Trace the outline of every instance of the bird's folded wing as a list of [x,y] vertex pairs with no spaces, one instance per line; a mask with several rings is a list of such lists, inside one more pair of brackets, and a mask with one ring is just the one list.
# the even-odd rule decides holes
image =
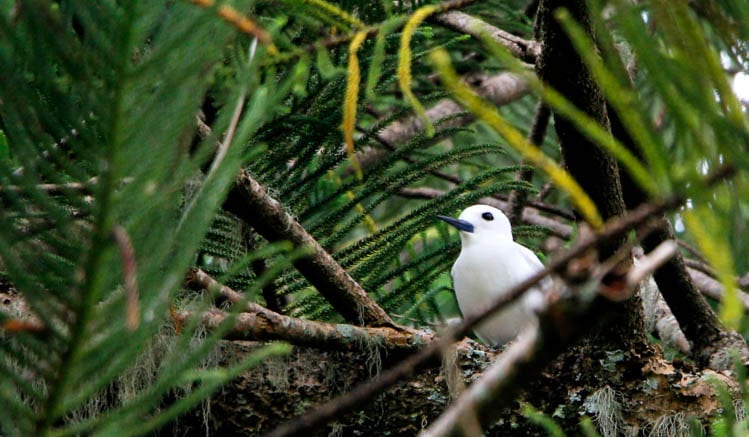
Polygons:
[[[545,267],[533,251],[523,246],[518,244],[520,249],[519,251],[522,257],[535,269],[534,273],[543,270]],[[548,276],[540,281],[537,288],[545,292],[550,291],[552,284],[552,279]]]

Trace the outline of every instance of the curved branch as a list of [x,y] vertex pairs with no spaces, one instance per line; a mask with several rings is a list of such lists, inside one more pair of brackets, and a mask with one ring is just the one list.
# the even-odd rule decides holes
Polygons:
[[496,27],[478,18],[459,11],[450,11],[432,17],[430,21],[432,21],[454,31],[466,34],[480,40],[487,37],[491,38],[495,42],[506,47],[512,55],[530,64],[534,64],[541,51],[541,45],[537,41],[524,39]]
[[[504,72],[493,76],[481,78],[476,86],[477,93],[491,101],[498,106],[506,105],[523,97],[529,93],[530,89],[526,80],[519,75]],[[391,149],[395,148],[407,142],[417,135],[423,133],[425,128],[423,120],[417,116],[410,116],[389,124],[376,136],[378,141]],[[463,108],[456,102],[450,99],[442,99],[426,111],[426,116],[433,124],[445,118],[452,117],[449,121],[441,124],[442,128],[464,126],[474,119],[472,115],[466,114]],[[387,155],[389,151],[379,148],[367,147],[356,153],[357,160],[363,170],[370,167]],[[460,114],[465,114],[458,117],[454,117]]]
[[372,300],[366,292],[304,228],[301,224],[286,211],[282,204],[268,195],[265,188],[245,171],[240,174],[230,192],[223,207],[233,213],[253,227],[261,236],[270,242],[290,241],[296,249],[309,250],[309,255],[292,262],[296,268],[328,301],[347,321],[355,324],[375,326],[395,325],[387,313]]

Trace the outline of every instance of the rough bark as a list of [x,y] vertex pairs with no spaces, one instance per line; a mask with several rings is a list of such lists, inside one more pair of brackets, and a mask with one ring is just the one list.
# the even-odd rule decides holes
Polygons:
[[[255,341],[282,340],[297,345],[326,348],[336,350],[358,350],[369,351],[377,349],[387,352],[412,351],[432,342],[435,337],[432,331],[415,329],[408,327],[363,327],[347,324],[340,324],[301,319],[280,314],[254,302],[249,302],[243,294],[220,283],[200,269],[191,269],[186,276],[185,287],[199,291],[206,290],[217,293],[233,305],[240,305],[239,313],[234,315],[233,325],[224,338],[234,340],[248,340]],[[186,319],[198,317],[202,325],[210,331],[217,328],[229,320],[231,314],[214,308],[200,313],[189,312],[180,312],[175,315],[175,322],[184,327]]]
[[[386,326],[380,327],[363,327],[346,324],[337,324],[306,320],[282,315],[266,309],[256,311],[239,313],[234,316],[232,328],[223,337],[229,340],[260,341],[281,340],[300,346],[321,348],[327,350],[339,350],[364,352],[383,351],[394,353],[416,350],[433,341],[435,337],[432,331],[409,329],[398,329]],[[211,331],[216,329],[232,317],[229,313],[215,309],[199,313],[183,312],[177,314],[176,319],[183,324],[189,319],[199,316],[202,326]]]
[[[591,24],[585,2],[570,0],[543,0],[539,5],[537,18],[538,40],[542,41],[543,49],[536,65],[536,71],[542,81],[555,89],[604,128],[609,129],[606,102],[600,90],[555,16],[555,11],[561,8],[567,9],[573,18],[592,36]],[[617,162],[606,152],[591,141],[569,120],[555,113],[555,127],[560,143],[563,158],[568,170],[592,199],[605,220],[622,215],[625,209],[620,182]],[[622,302],[620,310],[607,326],[600,339],[621,347],[630,342],[641,341],[642,323],[640,304],[637,298]],[[600,259],[607,259],[625,243],[627,237],[623,236],[618,239],[606,242],[598,247]]]
[[[609,128],[605,99],[579,56],[554,16],[554,12],[560,8],[566,8],[578,23],[586,29],[590,29],[590,22],[584,2],[561,0],[545,0],[539,6],[539,20],[543,50],[536,66],[536,70],[541,80],[564,95],[567,99],[603,127]],[[592,142],[567,119],[555,113],[555,125],[566,167],[593,200],[604,220],[621,215],[625,209],[619,180],[617,163],[609,154]],[[613,241],[601,247],[601,258],[607,258],[619,248],[624,238]]]
[[348,322],[361,325],[377,325],[394,324],[387,313],[374,302],[361,287],[309,233],[284,209],[283,205],[268,195],[265,188],[243,171],[237,179],[226,200],[224,207],[254,228],[262,237],[271,242],[290,241],[296,249],[308,250],[310,255],[294,260],[294,266],[328,301]]

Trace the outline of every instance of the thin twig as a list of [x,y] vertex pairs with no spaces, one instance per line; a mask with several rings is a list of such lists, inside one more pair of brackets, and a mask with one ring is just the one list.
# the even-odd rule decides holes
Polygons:
[[641,258],[638,264],[633,267],[627,274],[626,279],[627,286],[633,288],[638,285],[662,265],[673,257],[677,253],[678,247],[676,242],[672,240],[667,240],[663,242],[647,255]]
[[[548,125],[551,113],[550,108],[540,101],[537,105],[528,138],[529,143],[538,147],[542,145]],[[515,189],[510,192],[508,199],[508,205],[509,213],[508,218],[511,223],[518,223],[522,217],[523,211],[528,201],[528,191]],[[515,180],[521,182],[531,182],[533,174],[533,168],[525,168],[516,172]]]
[[[231,6],[223,4],[217,8],[217,15],[225,21],[241,32],[254,36],[256,40],[258,40],[267,47],[270,54],[277,54],[277,49],[273,43],[270,34],[264,29],[258,26],[256,22],[243,15]],[[207,8],[212,8],[215,2],[212,0],[190,0],[190,2],[200,7]]]
[[121,225],[115,225],[112,230],[112,234],[119,250],[123,276],[124,288],[126,298],[125,315],[125,325],[128,330],[132,331],[136,330],[140,322],[139,301],[139,295],[137,277],[137,265],[135,257],[135,251],[131,240],[126,230]]
[[542,187],[538,194],[536,195],[535,200],[539,202],[544,200],[551,192],[554,185],[552,181],[547,181]]
[[[219,146],[207,175],[205,179],[212,179],[212,175],[215,173],[226,156],[232,143],[247,97],[247,87],[243,85],[237,100],[225,137]],[[254,38],[248,50],[248,62],[251,62],[255,55],[258,41],[258,38]],[[205,129],[198,123],[199,133]]]

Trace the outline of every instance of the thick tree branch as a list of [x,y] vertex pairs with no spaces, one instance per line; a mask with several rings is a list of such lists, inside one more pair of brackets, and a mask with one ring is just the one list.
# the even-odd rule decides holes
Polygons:
[[[609,125],[604,97],[592,77],[590,73],[555,17],[555,12],[561,8],[566,8],[574,19],[590,34],[590,19],[585,3],[567,0],[546,0],[540,2],[538,20],[543,49],[536,66],[536,70],[540,79],[562,94],[573,104],[588,115],[606,130]],[[571,174],[591,198],[605,220],[622,214],[625,209],[618,173],[618,164],[606,151],[599,147],[578,129],[572,121],[555,113],[555,127],[560,143],[565,164]],[[624,240],[610,242],[605,246],[600,248],[602,257],[607,258],[619,248]]]
[[[604,96],[556,18],[556,11],[561,8],[566,9],[574,20],[593,38],[592,26],[586,3],[572,0],[541,0],[538,9],[538,38],[543,44],[542,52],[536,64],[536,70],[540,79],[559,92],[604,129],[610,129]],[[622,194],[617,161],[580,131],[572,121],[555,113],[555,126],[565,164],[570,173],[591,198],[604,220],[622,215],[626,209]],[[629,301],[622,302],[617,321],[610,323],[596,339],[601,345],[621,348],[645,340],[643,334],[642,314],[639,298],[635,297]],[[626,235],[606,242],[598,248],[601,258],[607,259],[625,243]]]
[[[231,329],[223,338],[227,340],[259,341],[282,340],[295,345],[320,348],[325,350],[360,351],[372,352],[378,350],[391,352],[410,351],[421,348],[435,340],[431,331],[382,327],[364,327],[347,324],[336,324],[319,322],[295,318],[279,314],[266,309],[258,312],[243,312],[236,315]],[[191,318],[199,317],[203,326],[210,330],[216,329],[233,316],[216,308],[201,313],[187,312],[178,313],[177,318],[182,323]]]
[[227,198],[224,207],[252,226],[260,235],[270,242],[290,241],[296,249],[308,250],[310,254],[294,261],[294,266],[328,301],[346,320],[354,324],[380,326],[394,323],[387,313],[370,298],[366,292],[304,228],[284,209],[283,205],[269,195],[263,187],[246,172],[241,172]]
[[[389,351],[411,350],[425,346],[434,340],[434,334],[430,331],[420,330],[404,327],[399,328],[387,327],[363,327],[345,324],[326,323],[301,319],[283,315],[270,310],[256,303],[248,302],[243,294],[220,283],[200,269],[192,269],[186,276],[185,286],[194,289],[204,289],[218,293],[233,304],[242,305],[242,312],[237,315],[232,328],[225,338],[229,340],[252,340],[256,341],[283,340],[298,345],[338,350],[370,350],[378,348]],[[215,309],[200,313],[182,312],[177,315],[179,323],[194,317],[200,317],[202,324],[210,330],[215,329],[231,317],[228,313]]]

